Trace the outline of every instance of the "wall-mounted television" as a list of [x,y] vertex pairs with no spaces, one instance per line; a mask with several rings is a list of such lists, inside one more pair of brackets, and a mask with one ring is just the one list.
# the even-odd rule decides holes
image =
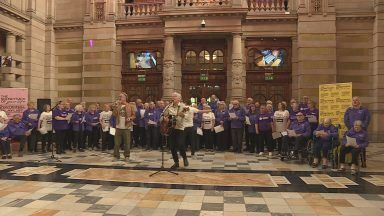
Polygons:
[[258,50],[255,54],[255,62],[258,67],[278,67],[284,65],[286,56],[287,54],[285,49],[265,49],[261,50]]
[[155,68],[157,64],[157,58],[156,53],[152,52],[144,51],[146,52],[130,53],[129,54],[130,69],[148,69]]

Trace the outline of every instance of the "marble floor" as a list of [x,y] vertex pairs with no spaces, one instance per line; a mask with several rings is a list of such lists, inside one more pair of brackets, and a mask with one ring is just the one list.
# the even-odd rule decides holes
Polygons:
[[[49,158],[49,154],[36,154],[0,161],[0,215],[143,215],[162,215],[167,216],[186,215],[295,215],[384,215],[384,144],[372,144],[367,152],[368,168],[362,168],[360,173],[354,176],[347,172],[341,173],[331,169],[312,168],[306,164],[302,164],[294,161],[282,161],[277,157],[257,156],[253,154],[237,154],[229,152],[211,152],[201,151],[194,157],[189,157],[190,166],[176,171],[177,175],[167,172],[161,172],[153,176],[149,176],[160,169],[161,153],[157,151],[145,151],[138,149],[133,150],[129,161],[113,161],[111,152],[88,151],[81,153],[69,153],[59,156],[62,163],[49,160],[37,162],[42,159]],[[165,152],[165,168],[172,165],[171,154]]]

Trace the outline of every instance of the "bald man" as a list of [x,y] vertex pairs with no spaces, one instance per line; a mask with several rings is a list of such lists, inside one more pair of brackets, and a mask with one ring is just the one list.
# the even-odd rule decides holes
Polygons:
[[346,126],[349,130],[354,127],[353,126],[355,121],[360,120],[362,123],[362,128],[366,131],[368,127],[370,122],[370,117],[371,119],[370,113],[367,108],[362,107],[360,98],[356,96],[352,98],[352,107],[349,107],[346,111],[344,115],[344,122]]

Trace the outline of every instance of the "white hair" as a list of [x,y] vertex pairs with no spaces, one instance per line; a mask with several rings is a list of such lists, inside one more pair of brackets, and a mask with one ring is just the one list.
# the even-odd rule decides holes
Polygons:
[[355,124],[362,126],[362,121],[360,120],[356,120],[355,122],[354,120],[354,125],[357,125]]
[[79,104],[77,105],[76,105],[74,109],[76,110],[74,111],[78,111],[82,108],[85,108],[80,104]]
[[175,92],[171,94],[173,95],[171,96],[176,96],[177,98],[181,100],[182,98],[181,94],[176,92]]

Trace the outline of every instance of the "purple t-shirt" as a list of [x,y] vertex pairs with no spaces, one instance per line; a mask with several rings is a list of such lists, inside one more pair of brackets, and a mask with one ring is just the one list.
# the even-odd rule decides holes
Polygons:
[[69,127],[68,121],[66,120],[56,120],[55,117],[58,116],[64,118],[66,118],[68,114],[68,112],[64,110],[61,110],[57,108],[53,110],[52,116],[53,122],[52,120],[53,129],[56,131],[63,130],[67,130]]
[[270,113],[260,113],[257,118],[256,120],[256,124],[258,124],[258,128],[260,132],[268,131],[272,129],[271,126],[272,121],[273,123],[273,119]]

